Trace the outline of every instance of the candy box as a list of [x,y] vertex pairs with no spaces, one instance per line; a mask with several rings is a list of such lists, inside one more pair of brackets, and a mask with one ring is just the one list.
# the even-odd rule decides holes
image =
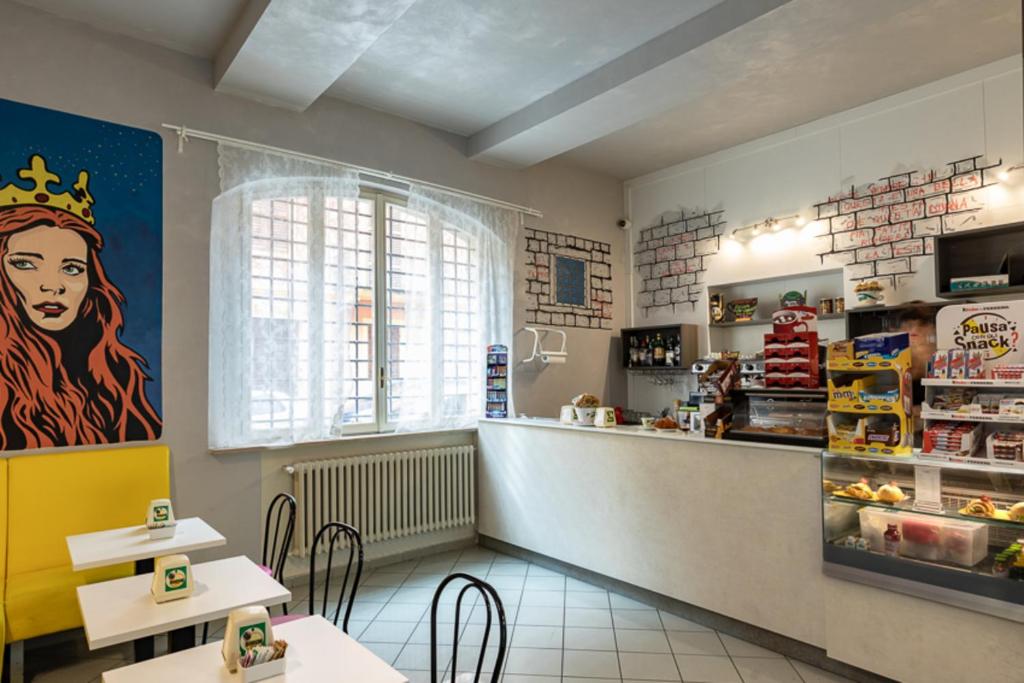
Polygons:
[[968,350],[966,353],[965,376],[968,379],[980,379],[984,377],[985,372],[984,368],[985,352],[980,350]]
[[966,355],[964,349],[951,349],[948,353],[949,358],[947,375],[949,379],[964,379],[966,370]]
[[909,348],[909,334],[905,332],[882,333],[858,337],[854,339],[854,347],[855,355],[857,359],[873,356],[880,356],[886,358],[894,358],[904,349]]
[[944,379],[948,377],[948,363],[949,359],[947,351],[943,350],[934,353],[930,364],[929,376],[933,378],[939,378]]

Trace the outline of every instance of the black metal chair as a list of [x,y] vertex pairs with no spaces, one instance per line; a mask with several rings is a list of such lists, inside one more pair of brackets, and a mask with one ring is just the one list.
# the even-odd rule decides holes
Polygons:
[[[285,563],[294,531],[297,505],[296,500],[292,495],[283,492],[276,495],[268,508],[265,523],[262,554],[260,567],[280,583],[283,583]],[[287,603],[283,607],[284,614],[287,614]],[[273,537],[270,536],[273,528]],[[287,511],[287,517],[283,516]],[[282,530],[282,520],[284,525]]]
[[455,603],[453,646],[451,665],[451,683],[455,683],[459,675],[457,662],[462,601],[468,591],[475,588],[482,597],[486,613],[486,623],[476,667],[473,683],[479,683],[486,655],[486,649],[490,634],[492,622],[492,603],[497,612],[499,628],[499,637],[498,648],[490,683],[497,683],[500,679],[502,669],[506,655],[507,643],[507,627],[505,613],[502,602],[496,590],[491,585],[480,579],[464,573],[449,574],[441,583],[436,591],[431,606],[431,683],[439,683],[439,675],[437,652],[437,612],[442,593],[451,582],[458,580],[467,581],[466,585],[461,588]]
[[[280,583],[284,584],[284,573],[285,563],[294,532],[297,506],[296,499],[285,491],[276,495],[268,507],[266,516],[260,569]],[[202,644],[207,643],[209,624],[204,623],[202,635]],[[288,605],[284,602],[282,609],[284,614],[288,615]]]
[[[350,525],[339,522],[328,522],[317,532],[311,549],[309,579],[309,615],[315,615],[315,583],[317,558],[322,542],[327,541],[327,564],[323,596],[320,613],[324,618],[328,618],[327,610],[331,584],[334,550],[340,545],[347,545],[349,554],[341,589],[339,593],[332,623],[337,626],[340,613],[348,591],[348,598],[342,628],[343,632],[348,633],[349,621],[358,588],[364,561],[364,549],[359,531]],[[350,592],[348,589],[354,563],[355,571]]]

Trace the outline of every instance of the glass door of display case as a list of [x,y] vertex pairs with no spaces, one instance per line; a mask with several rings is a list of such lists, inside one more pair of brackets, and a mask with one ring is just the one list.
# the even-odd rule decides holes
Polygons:
[[825,572],[829,575],[977,611],[1024,623],[1024,466],[942,462],[911,456],[890,457],[839,455],[827,451],[822,454],[823,554]]

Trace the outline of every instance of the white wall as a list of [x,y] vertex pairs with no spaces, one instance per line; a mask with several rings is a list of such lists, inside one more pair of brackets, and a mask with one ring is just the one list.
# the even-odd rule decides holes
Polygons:
[[[540,228],[574,233],[612,243],[615,259],[624,259],[625,236],[613,225],[622,214],[621,182],[601,174],[579,171],[556,160],[522,172],[467,161],[464,139],[399,118],[325,97],[302,114],[273,108],[213,91],[211,63],[48,15],[7,0],[0,0],[0,63],[0,97],[161,132],[161,123],[174,123],[429,180],[537,208],[546,216],[531,223]],[[261,452],[212,455],[207,450],[207,401],[209,217],[211,201],[218,192],[216,149],[210,143],[192,142],[178,155],[173,135],[166,133],[164,151],[164,281],[163,372],[164,442],[171,447],[175,508],[180,516],[201,515],[227,536],[229,544],[216,554],[258,553],[263,488],[273,492],[288,484],[280,475],[280,465],[303,459],[343,456],[368,450],[366,444],[338,444],[274,450],[261,471]],[[523,382],[516,396],[520,409],[540,413],[572,396],[568,375],[585,370],[593,375],[588,385],[609,392],[607,349],[614,333],[590,330],[571,334],[572,364]],[[614,330],[625,323],[626,297],[616,302]],[[374,442],[378,453],[409,442],[385,439]],[[626,273],[623,265],[613,274],[623,283]],[[451,442],[465,440],[465,435],[453,435]]]
[[[725,210],[726,232],[771,218],[799,213],[813,219],[812,206],[843,189],[901,172],[941,167],[948,162],[983,153],[992,162],[1002,157],[1006,166],[1022,163],[1022,61],[1018,55],[832,116],[626,182],[627,204],[635,234],[667,214],[678,216],[681,209]],[[814,272],[822,267],[814,227],[739,246],[723,247],[708,269],[707,281],[712,284]],[[992,191],[985,224],[1008,222],[1024,215],[1024,173],[1016,172],[1005,186]],[[673,313],[660,312],[648,319],[633,305],[634,322],[638,325],[671,320],[705,323],[706,298],[692,311],[685,305]],[[897,294],[901,300],[934,298],[930,257],[911,285]],[[640,284],[634,272],[634,288]]]

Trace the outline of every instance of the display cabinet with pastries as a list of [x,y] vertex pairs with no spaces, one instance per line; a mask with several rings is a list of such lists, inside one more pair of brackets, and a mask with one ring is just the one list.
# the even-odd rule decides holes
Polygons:
[[827,451],[822,454],[823,546],[824,572],[831,576],[919,597],[1024,623],[1024,469],[1010,465],[934,461],[919,457],[835,454]]
[[754,389],[746,390],[734,388],[732,394],[734,407],[731,425],[724,438],[732,440],[753,441],[815,447],[824,447],[827,441],[826,420],[827,398],[825,389]]

